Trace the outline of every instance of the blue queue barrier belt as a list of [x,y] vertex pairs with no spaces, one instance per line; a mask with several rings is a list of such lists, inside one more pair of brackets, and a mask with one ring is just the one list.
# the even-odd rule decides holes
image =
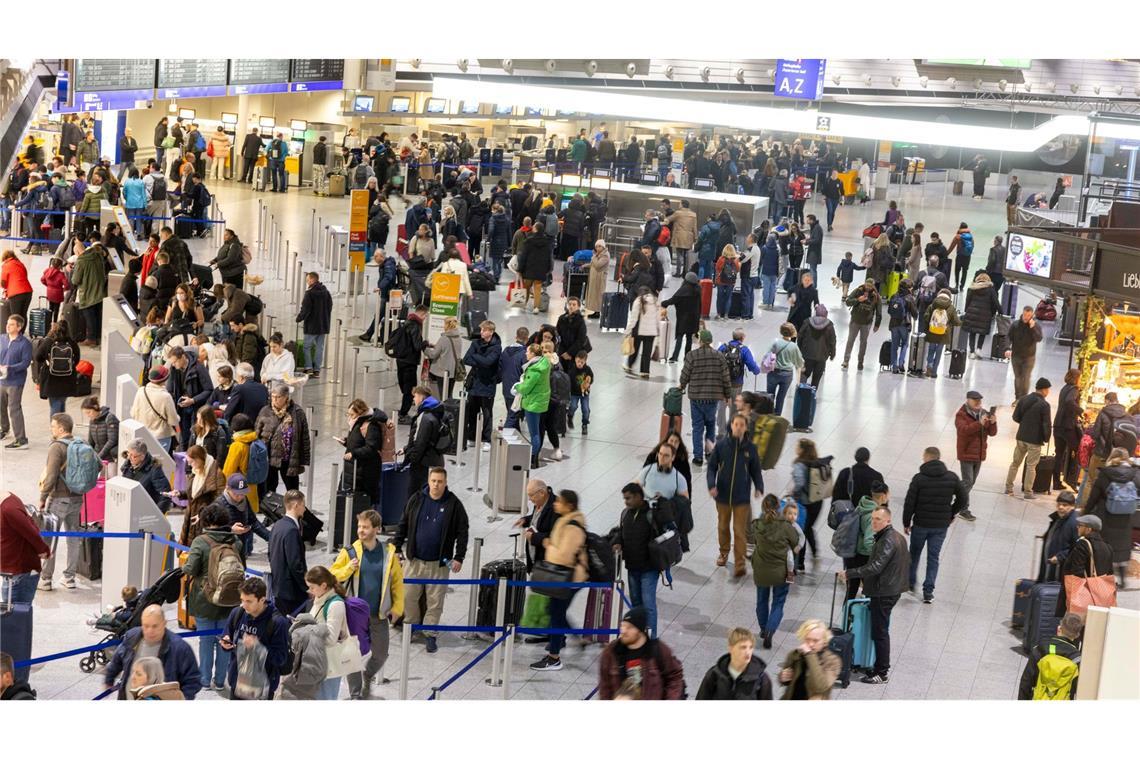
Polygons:
[[[135,533],[121,532],[110,532],[54,531],[50,532],[41,532],[40,536],[53,538],[72,537],[90,539],[103,539],[118,538],[139,539],[146,535],[142,532]],[[158,535],[151,534],[151,539],[156,542],[183,552],[190,552],[190,547]],[[264,572],[246,568],[246,574],[251,576],[264,577]]]
[[593,690],[585,697],[584,696],[583,701],[588,701],[592,699],[597,693],[600,687],[595,686]]
[[[179,551],[186,552],[190,552],[190,547],[181,544],[172,540],[159,536],[155,534],[151,534],[151,539],[158,543],[175,549]],[[258,577],[263,577],[264,573],[260,571],[254,570],[247,567],[245,571],[247,575]]]
[[[35,209],[24,209],[12,208],[9,213],[39,216],[66,216],[69,212],[65,210]],[[128,214],[126,218],[131,219],[166,221],[176,218],[171,216],[153,216]],[[70,212],[75,218],[91,218],[101,216],[101,212]],[[218,220],[193,217],[188,217],[196,222],[214,224],[224,224],[226,220]]]
[[498,581],[491,579],[439,579],[417,578],[404,578],[403,584],[420,585],[497,585]]
[[[116,647],[122,643],[122,639],[116,639],[98,644],[16,662],[13,667],[18,668],[30,667],[35,665]],[[175,634],[182,638],[189,638],[223,634],[224,629],[210,629],[205,631],[198,631],[180,632]]]
[[[427,698],[430,701],[435,700],[436,694],[446,689],[475,666],[497,647],[501,645],[507,638],[511,634],[508,632],[503,634],[482,651],[465,666],[439,686],[433,689],[433,694]],[[473,628],[468,628],[468,630],[476,630]],[[413,626],[413,630],[417,627],[418,626]],[[438,630],[437,626],[434,630]]]
[[61,241],[57,240],[37,238],[30,238],[7,236],[0,236],[0,240],[15,242],[26,242],[32,244],[40,244],[58,246]]

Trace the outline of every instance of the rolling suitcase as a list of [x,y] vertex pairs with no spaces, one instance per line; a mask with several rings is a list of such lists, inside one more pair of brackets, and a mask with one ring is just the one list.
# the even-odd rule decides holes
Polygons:
[[[463,319],[467,339],[472,341],[479,339],[481,330],[480,325],[487,320],[487,313],[484,309],[464,312]],[[473,372],[473,369],[468,370]]]
[[953,195],[959,196],[963,194],[964,182],[960,180],[953,181],[952,190]]
[[[1028,610],[1030,596],[1033,589],[1037,584],[1036,577],[1018,579],[1015,583],[1015,587],[1011,618],[1011,628],[1020,629],[1024,627]],[[1035,577],[1040,560],[1034,551],[1035,562],[1031,572]],[[1034,543],[1042,541],[1042,552],[1044,548],[1042,536],[1037,536]]]
[[796,431],[810,431],[814,419],[816,404],[816,389],[809,384],[802,383],[794,390],[792,425],[792,429]]
[[879,355],[879,367],[880,371],[885,371],[891,369],[892,365],[892,344],[890,340],[887,340],[881,345]]
[[665,362],[668,356],[672,346],[672,334],[671,323],[666,319],[658,321],[658,333],[653,345],[652,360],[657,361]]
[[1001,305],[1001,313],[1008,316],[1013,317],[1017,307],[1018,295],[1018,283],[1014,282],[1006,281],[1002,290]]
[[[1032,485],[1033,492],[1037,494],[1047,494],[1051,493],[1052,483],[1056,462],[1055,456],[1051,455],[1042,455],[1039,459],[1035,472],[1035,476]],[[1023,465],[1023,483],[1024,479],[1025,466]]]
[[713,281],[707,278],[700,280],[699,284],[700,288],[700,317],[706,320],[710,315],[713,297]]
[[356,470],[353,462],[345,462],[342,475],[340,486],[337,490],[332,513],[332,544],[334,549],[342,548],[344,544],[345,519],[347,514],[347,507],[348,495],[352,492],[352,513],[349,527],[350,543],[355,537],[355,527],[356,517],[363,512],[372,508],[369,496],[365,493],[357,489],[356,476]]
[[1010,361],[1005,356],[1005,352],[1008,347],[1008,337],[1004,335],[994,335],[991,340],[990,359],[995,361],[1006,362]]
[[887,301],[897,293],[902,276],[901,272],[893,271],[886,276],[882,294],[882,300]]
[[344,174],[335,173],[327,176],[327,194],[331,197],[343,197],[346,193],[346,179]]
[[[190,589],[189,586],[191,580],[188,576],[183,575],[180,580],[179,596],[176,605],[176,617],[179,627],[185,630],[196,630],[196,620],[188,611],[187,602]],[[178,561],[180,567],[184,566],[188,555],[180,552]],[[267,586],[270,586],[267,578]]]
[[924,375],[926,363],[926,342],[925,335],[921,334],[911,335],[908,353],[907,370],[908,374],[919,376]]
[[396,250],[398,254],[404,258],[408,258],[408,237],[405,225],[400,223],[397,228],[397,233]]
[[959,349],[954,349],[951,353],[951,357],[948,372],[948,377],[954,379],[961,379],[964,374],[966,363],[966,352]]
[[[480,572],[480,579],[498,580],[504,578],[514,581],[526,581],[527,577],[525,562],[515,558],[513,559],[491,561],[483,565]],[[498,598],[498,585],[484,585],[479,587],[476,618],[476,626],[496,626],[496,618]],[[505,608],[504,623],[517,625],[522,618],[525,605],[525,587],[508,587]]]
[[[51,320],[51,314],[50,309],[42,307],[30,309],[28,313],[28,334],[30,338],[46,337]],[[39,301],[42,303],[44,298],[40,297]]]
[[[103,552],[103,538],[81,538],[80,545],[78,563],[76,571],[78,575],[85,577],[90,581],[100,580],[102,576]],[[97,533],[102,532],[103,526],[99,523],[80,525],[79,532]]]
[[730,294],[728,318],[739,319],[746,317],[743,301],[743,292],[740,290],[733,290]]
[[870,612],[870,599],[866,597],[860,597],[846,601],[843,606],[844,622],[845,628],[853,635],[853,642],[852,668],[867,671],[873,670],[875,663],[875,648],[871,635]]
[[[87,339],[86,328],[86,322],[82,316],[75,301],[62,303],[60,311],[60,320],[66,322],[72,339],[78,341]],[[91,336],[93,339],[99,336]]]
[[[441,406],[450,414],[453,427],[459,425],[460,419],[460,403],[458,399],[452,398],[441,402]],[[461,435],[460,431],[453,429],[451,438],[452,440],[451,445],[444,454],[450,456],[455,456],[457,451],[457,443]]]
[[466,298],[466,308],[468,312],[479,312],[488,313],[490,309],[490,298],[489,291],[473,291],[471,295]]
[[400,522],[407,502],[408,482],[410,478],[410,466],[406,464],[398,465],[394,462],[387,462],[382,465],[381,488],[381,505],[380,509],[384,530],[393,532]]
[[608,292],[603,295],[603,300],[600,321],[602,330],[625,330],[628,319],[630,306],[628,298],[624,293],[617,291],[615,292]]
[[833,594],[829,624],[832,636],[827,648],[840,659],[841,667],[836,684],[846,689],[849,685],[851,678],[852,660],[854,653],[854,635],[842,626],[836,627],[834,623],[835,604],[838,588],[840,584],[838,573],[836,573],[833,588]]
[[[609,628],[612,615],[613,592],[609,589],[590,588],[587,596],[583,628],[588,629],[604,629]],[[587,634],[580,637],[582,644],[592,643],[607,644],[610,639],[610,634]],[[619,618],[621,614],[621,603],[619,599]]]
[[1057,583],[1043,583],[1035,585],[1029,594],[1024,626],[1023,649],[1027,654],[1041,641],[1054,633],[1060,620],[1055,614],[1061,585]]
[[[7,599],[0,601],[0,639],[3,643],[3,651],[11,656],[16,663],[31,659],[32,651],[33,621],[33,609],[31,604],[21,603],[12,603]],[[15,680],[27,682],[30,671],[30,666],[15,668]]]
[[658,440],[662,442],[670,431],[683,435],[683,414],[673,415],[662,413],[660,423]]

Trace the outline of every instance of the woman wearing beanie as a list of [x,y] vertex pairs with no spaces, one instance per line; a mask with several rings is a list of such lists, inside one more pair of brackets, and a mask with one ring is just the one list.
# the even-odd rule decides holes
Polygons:
[[813,316],[803,323],[799,328],[796,339],[803,357],[804,364],[802,374],[803,380],[817,389],[824,373],[827,362],[834,359],[836,354],[837,337],[834,325],[828,317],[827,307],[822,304],[816,304]]

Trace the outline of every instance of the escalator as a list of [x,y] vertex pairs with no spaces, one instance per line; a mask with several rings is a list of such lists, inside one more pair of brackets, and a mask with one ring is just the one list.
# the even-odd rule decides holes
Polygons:
[[20,70],[9,70],[4,73],[4,96],[0,101],[0,151],[0,191],[6,191],[7,179],[23,144],[24,137],[35,116],[39,105],[44,97],[54,97],[57,77],[63,61],[36,59],[28,68]]

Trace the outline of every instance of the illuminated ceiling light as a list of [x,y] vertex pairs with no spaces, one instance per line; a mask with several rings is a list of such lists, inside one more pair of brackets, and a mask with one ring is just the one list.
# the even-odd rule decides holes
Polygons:
[[509,74],[513,72],[514,65],[512,59],[502,59],[501,64],[501,68]]
[[924,75],[919,78],[920,85],[924,88],[928,87],[929,78]]
[[711,74],[711,70],[710,67],[706,66],[700,69],[700,76],[703,81],[708,82]]
[[735,77],[739,83],[744,83],[745,79],[745,72],[743,68],[738,68],[735,72]]
[[668,79],[673,80],[675,73],[675,67],[672,65],[667,65],[664,70],[664,74]]
[[457,66],[461,72],[467,73],[469,66],[469,60],[465,58],[462,58],[457,60]]
[[[816,131],[819,109],[801,110],[601,91],[568,87],[520,85],[503,82],[485,82],[436,76],[432,83],[433,97],[494,103],[523,102],[535,108],[610,115],[615,117],[667,122],[690,122],[695,108],[699,108],[702,122],[733,128],[752,129],[760,122],[773,131],[808,133]],[[1015,152],[1030,152],[1064,135],[1087,135],[1090,123],[1086,116],[1077,114],[1058,115],[1032,128],[995,127],[836,113],[831,115],[830,134],[844,137]],[[1098,136],[1140,140],[1140,126],[1103,122],[1097,125]]]

